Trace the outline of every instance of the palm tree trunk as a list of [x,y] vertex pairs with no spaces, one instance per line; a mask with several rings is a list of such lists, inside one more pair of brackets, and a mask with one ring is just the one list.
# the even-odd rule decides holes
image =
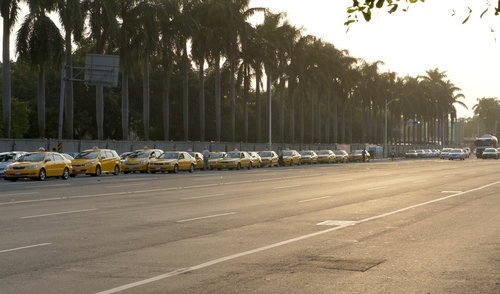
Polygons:
[[205,58],[201,57],[198,62],[199,66],[198,74],[199,82],[198,88],[199,90],[199,108],[200,130],[200,139],[201,141],[205,141],[205,123],[206,119],[205,114],[205,89],[204,91],[205,86],[204,67],[203,69],[204,63],[204,59]]
[[220,56],[218,53],[215,59],[215,104],[216,126],[216,139],[219,143],[221,140],[221,79],[220,60]]
[[73,86],[73,82],[68,78],[72,78],[72,65],[71,34],[70,30],[66,29],[65,36],[66,60],[66,71],[65,75],[67,79],[65,82],[64,91],[64,100],[66,124],[66,139],[73,139],[74,127],[73,123],[74,119],[74,109]]
[[101,83],[100,85],[96,85],[96,116],[98,136],[97,135],[98,140],[103,140],[104,136],[103,131],[104,111],[104,107],[103,96],[104,95],[103,90],[103,86]]
[[10,21],[8,17],[3,17],[3,39],[2,41],[3,45],[2,58],[3,62],[2,67],[2,118],[4,130],[4,134],[5,138],[10,138],[11,134],[11,75],[10,52],[10,27],[9,23]]
[[146,54],[143,61],[143,72],[144,70],[143,77],[143,106],[144,134],[144,138],[145,140],[149,140],[149,132],[150,110],[150,100],[149,77],[149,56]]
[[45,71],[43,66],[41,66],[39,71],[38,80],[38,103],[37,107],[38,111],[38,120],[39,134],[40,138],[44,138],[45,136]]
[[261,134],[262,130],[261,128],[262,124],[261,120],[262,114],[261,110],[260,87],[260,71],[256,71],[255,94],[255,103],[256,111],[255,109],[256,115],[255,114],[256,132],[256,136],[255,141],[257,142],[261,142]]
[[188,142],[189,136],[189,79],[188,72],[189,62],[187,54],[187,49],[186,42],[184,39],[183,44],[182,67],[182,82],[183,88],[182,86],[183,98],[183,118],[184,140]]
[[236,85],[235,72],[235,68],[234,61],[231,61],[230,70],[230,108],[231,130],[231,141],[235,143],[236,123]]
[[129,86],[128,88],[129,81],[128,74],[125,70],[122,74],[122,139],[125,140],[129,140]]
[[170,139],[169,135],[170,127],[170,97],[171,79],[173,68],[172,63],[172,59],[166,50],[163,55],[163,64],[164,70],[163,75],[162,98],[162,114],[163,128],[163,139],[168,141]]

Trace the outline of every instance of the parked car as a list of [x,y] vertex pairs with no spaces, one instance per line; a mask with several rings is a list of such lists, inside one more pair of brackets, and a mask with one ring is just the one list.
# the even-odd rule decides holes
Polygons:
[[148,167],[148,172],[152,173],[161,172],[176,173],[179,171],[188,171],[191,173],[195,171],[196,163],[196,159],[187,152],[181,151],[166,151],[159,156],[159,157],[152,159]]
[[260,151],[257,153],[261,156],[262,162],[262,166],[267,166],[269,167],[278,166],[279,157],[276,152],[272,151]]
[[416,150],[412,149],[407,151],[406,151],[404,155],[404,158],[418,158],[418,155]]
[[440,157],[442,159],[447,159],[449,158],[449,154],[452,149],[453,148],[444,148],[441,150]]
[[283,163],[285,166],[288,165],[290,166],[295,165],[300,165],[301,163],[301,155],[295,150],[283,150],[282,153],[283,159]]
[[116,151],[111,149],[102,149],[95,147],[95,148],[82,151],[71,161],[73,169],[72,168],[71,176],[73,177],[79,174],[82,174],[94,176],[99,176],[102,174],[110,174],[117,175],[120,173],[120,169],[121,163],[120,158]]
[[59,177],[64,180],[68,179],[71,171],[71,162],[57,152],[47,152],[43,151],[24,154],[17,159],[17,161],[10,163],[6,168],[4,174],[4,179],[12,181],[22,178],[30,178],[42,181],[49,177]]
[[424,150],[422,149],[418,149],[416,150],[417,154],[417,157],[420,158],[426,158],[426,154]]
[[335,159],[337,163],[347,163],[349,160],[349,153],[348,155],[347,151],[340,149],[342,150],[336,150],[332,151],[335,153],[336,156]]
[[332,150],[319,150],[317,153],[318,157],[317,162],[320,163],[335,163],[335,158],[336,156]]
[[200,170],[204,170],[204,157],[202,153],[198,152],[188,152],[191,156],[195,158],[196,162],[196,169]]
[[449,153],[448,157],[450,161],[451,160],[457,159],[464,160],[465,158],[465,154],[463,150],[461,149],[455,148],[457,149],[452,149]]
[[[362,162],[363,160],[363,150],[353,150],[349,155],[349,161],[352,162]],[[365,150],[365,161],[369,161],[370,159],[370,154],[369,152]]]
[[243,151],[232,151],[226,153],[226,156],[217,162],[214,167],[219,170],[225,168],[230,170],[234,169],[239,170],[242,168],[252,169],[252,158],[247,152]]
[[312,164],[316,164],[318,161],[318,156],[315,151],[309,150],[301,150],[303,151],[299,151],[299,153],[301,156],[301,161],[304,165],[305,163]]
[[216,152],[210,152],[209,154],[208,163],[208,167],[210,170],[214,169],[218,162],[226,156],[226,152],[220,151]]
[[499,159],[499,153],[497,149],[495,148],[485,148],[482,153],[482,159],[489,159],[487,158]]
[[4,152],[0,153],[0,177],[4,177],[4,172],[6,167],[13,162],[14,162],[23,155],[27,153],[28,152],[20,151],[12,151],[10,152]]
[[163,150],[157,149],[144,148],[144,149],[135,150],[135,151],[128,155],[124,161],[121,165],[122,172],[126,174],[132,172],[138,172],[145,173],[148,171],[148,167],[151,161],[159,156],[163,153]]
[[260,156],[257,152],[253,151],[252,152],[248,152],[249,154],[252,158],[252,163],[253,167],[261,167],[262,163],[262,160]]

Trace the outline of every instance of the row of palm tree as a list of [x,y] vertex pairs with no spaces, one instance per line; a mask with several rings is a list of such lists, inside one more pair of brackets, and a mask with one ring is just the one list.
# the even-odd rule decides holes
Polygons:
[[[182,140],[247,141],[265,142],[268,134],[262,128],[272,119],[275,126],[273,136],[277,142],[343,142],[382,143],[384,115],[389,117],[389,141],[447,141],[456,115],[455,105],[462,105],[460,89],[448,80],[444,71],[433,69],[418,77],[399,77],[393,72],[381,72],[382,61],[370,63],[349,55],[348,51],[338,49],[332,44],[302,31],[288,22],[283,14],[271,12],[264,8],[249,7],[249,0],[45,0],[41,1],[27,1],[30,13],[22,20],[21,28],[17,33],[16,47],[19,58],[31,64],[38,72],[38,129],[40,137],[45,137],[45,67],[62,64],[64,58],[66,77],[71,75],[72,58],[78,52],[119,55],[121,63],[121,139],[129,139],[131,133],[140,133],[143,139],[150,140],[151,73],[161,73],[162,79],[161,99],[163,140],[172,140],[172,129],[183,132]],[[19,10],[20,0],[3,0],[1,10],[4,26],[2,112],[5,137],[10,138],[10,103],[11,99],[10,76],[9,36]],[[138,76],[142,77],[142,132],[130,129],[129,86]],[[68,79],[65,83],[65,138],[74,137],[74,119],[73,82]],[[171,124],[173,75],[180,75],[182,94],[182,124]],[[97,140],[110,135],[104,134],[104,87],[99,84],[96,89]],[[198,109],[190,107],[192,73],[197,75]],[[198,117],[199,133],[191,135],[190,119],[193,115]],[[56,12],[60,19],[63,35],[48,15]],[[213,101],[214,117],[207,117],[207,101]],[[214,81],[213,93],[208,93],[205,81],[209,79]],[[215,132],[207,134],[207,122],[215,122]],[[415,127],[407,126],[409,119],[425,123]],[[254,15],[261,15],[263,20],[255,23]],[[227,100],[229,111],[223,113],[223,106]],[[243,125],[238,125],[238,116],[242,116]]]

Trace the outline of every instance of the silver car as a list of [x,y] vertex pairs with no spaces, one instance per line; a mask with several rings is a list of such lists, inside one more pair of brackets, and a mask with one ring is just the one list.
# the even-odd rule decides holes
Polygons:
[[8,165],[15,161],[21,156],[27,153],[28,152],[20,151],[12,151],[10,152],[4,152],[0,153],[0,177],[4,177],[4,173],[7,166]]

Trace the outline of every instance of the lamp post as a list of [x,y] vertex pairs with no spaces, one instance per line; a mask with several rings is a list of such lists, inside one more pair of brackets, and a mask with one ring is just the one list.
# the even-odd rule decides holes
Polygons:
[[272,96],[271,91],[272,93],[272,87],[275,83],[281,79],[286,79],[290,76],[286,75],[282,75],[273,81],[271,80],[271,76],[268,76],[269,90],[268,96],[268,100],[269,106],[268,105],[269,113],[269,128],[268,133],[269,131],[268,144],[268,149],[271,150],[272,140]]
[[385,159],[387,156],[387,124],[388,108],[389,104],[393,103],[391,102],[399,101],[399,98],[396,98],[389,101],[385,100],[385,115],[384,134],[384,138],[383,155]]

